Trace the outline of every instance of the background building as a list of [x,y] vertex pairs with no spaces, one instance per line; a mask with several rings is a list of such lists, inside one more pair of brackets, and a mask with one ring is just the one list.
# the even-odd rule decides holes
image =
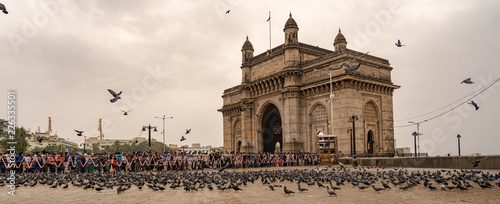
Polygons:
[[[111,146],[118,142],[121,144],[119,145],[126,144],[130,144],[135,143],[137,144],[145,141],[149,141],[146,138],[142,137],[135,137],[131,139],[99,139],[99,137],[90,137],[86,139],[85,138],[84,142],[87,146],[87,148],[91,149],[95,143],[99,147],[101,151],[102,150],[107,146]],[[152,141],[157,141],[154,139],[152,139]]]
[[[30,151],[37,147],[44,148],[48,146],[54,146],[61,145],[67,147],[74,148],[78,148],[78,144],[75,143],[63,138],[59,138],[57,134],[58,133],[50,135],[52,131],[51,126],[51,117],[49,117],[48,120],[48,128],[46,132],[42,132],[38,130],[33,133],[31,133],[31,135],[28,139],[28,145],[29,143],[28,151]],[[66,151],[66,149],[64,149],[60,151]]]
[[[351,141],[352,123],[348,120],[353,116],[358,116],[355,122],[355,135],[356,153],[374,154],[379,153],[394,153],[393,92],[398,86],[391,82],[391,67],[388,60],[359,52],[347,48],[347,41],[340,30],[333,42],[334,51],[299,42],[298,34],[299,28],[291,14],[284,27],[284,43],[264,53],[254,56],[254,50],[248,36],[242,47],[242,80],[241,84],[225,90],[223,96],[223,107],[217,110],[223,113],[224,150],[228,151],[243,152],[274,152],[277,146],[284,152],[318,152],[319,148],[318,134],[335,135],[337,144],[333,152],[346,153],[351,152]],[[330,90],[334,94],[332,106],[330,103]],[[360,64],[357,70],[347,70]]]

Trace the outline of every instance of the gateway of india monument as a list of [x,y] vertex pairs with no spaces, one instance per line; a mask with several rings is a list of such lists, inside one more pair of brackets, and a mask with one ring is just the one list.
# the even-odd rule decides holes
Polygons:
[[340,29],[332,44],[334,51],[299,42],[299,28],[291,14],[284,27],[284,43],[270,50],[255,56],[253,47],[247,36],[242,48],[242,80],[240,84],[223,91],[223,107],[217,111],[223,113],[223,140],[224,150],[230,152],[308,152],[352,154],[352,132],[355,134],[355,154],[392,154],[395,150],[393,111],[393,92],[400,87],[391,82],[391,67],[388,60],[353,50],[347,48],[347,41]]

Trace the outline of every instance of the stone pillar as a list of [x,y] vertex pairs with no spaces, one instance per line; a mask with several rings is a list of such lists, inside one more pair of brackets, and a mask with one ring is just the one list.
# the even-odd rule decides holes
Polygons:
[[283,128],[282,132],[283,138],[283,152],[293,152],[300,151],[299,147],[294,147],[298,141],[302,141],[300,138],[300,129],[301,121],[300,116],[301,118],[300,104],[299,91],[300,90],[296,89],[289,88],[283,92],[283,116],[282,124]]

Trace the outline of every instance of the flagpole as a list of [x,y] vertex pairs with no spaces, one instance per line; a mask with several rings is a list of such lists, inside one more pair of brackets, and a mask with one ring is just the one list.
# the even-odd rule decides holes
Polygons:
[[268,17],[269,23],[269,32],[270,38],[269,36],[270,42],[270,47],[269,52],[271,52],[271,13],[269,10],[269,19]]

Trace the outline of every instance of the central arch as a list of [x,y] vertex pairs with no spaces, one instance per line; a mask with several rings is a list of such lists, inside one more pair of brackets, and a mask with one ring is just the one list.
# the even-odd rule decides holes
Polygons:
[[262,134],[263,140],[263,152],[267,152],[274,153],[275,151],[276,144],[279,143],[280,153],[283,147],[282,126],[281,116],[277,107],[273,104],[269,104],[265,109],[263,113],[262,128],[263,126],[263,136]]

